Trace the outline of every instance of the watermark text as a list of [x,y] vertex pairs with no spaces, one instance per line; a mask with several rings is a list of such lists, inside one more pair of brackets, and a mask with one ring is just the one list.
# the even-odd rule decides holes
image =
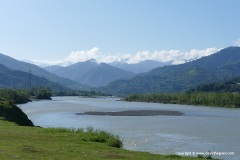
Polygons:
[[204,156],[213,156],[215,155],[220,156],[224,155],[222,156],[230,156],[234,155],[234,152],[220,152],[212,151],[214,152],[209,151],[207,152],[177,152],[174,154],[181,156],[199,156],[197,155]]

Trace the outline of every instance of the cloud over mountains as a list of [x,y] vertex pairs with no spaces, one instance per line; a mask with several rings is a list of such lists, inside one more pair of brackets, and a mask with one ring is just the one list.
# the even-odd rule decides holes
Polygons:
[[239,46],[240,48],[240,38],[238,39],[234,42],[235,47],[236,46]]
[[185,52],[178,50],[172,50],[166,51],[166,50],[150,52],[151,51],[141,51],[134,54],[107,54],[102,52],[99,48],[95,47],[89,50],[72,51],[65,59],[61,60],[32,60],[35,64],[40,65],[61,65],[66,66],[74,63],[86,61],[91,59],[95,59],[96,61],[100,63],[102,62],[106,63],[117,62],[123,62],[131,64],[136,63],[147,60],[154,60],[162,62],[172,62],[172,64],[178,64],[185,63],[185,62],[197,59],[201,57],[210,55],[220,50],[221,49],[213,48],[208,48],[204,50],[201,50],[193,49],[187,52]]

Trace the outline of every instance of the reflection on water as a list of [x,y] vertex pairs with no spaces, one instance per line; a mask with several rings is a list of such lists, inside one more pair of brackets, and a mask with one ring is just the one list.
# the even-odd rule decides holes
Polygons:
[[[53,97],[53,101],[43,101],[27,103],[19,106],[28,116],[33,122],[36,125],[44,127],[57,127],[80,128],[91,126],[95,128],[110,131],[111,133],[118,134],[123,141],[124,145],[124,148],[132,150],[149,151],[147,152],[166,154],[173,154],[177,152],[206,152],[210,151],[223,152],[235,152],[234,156],[221,156],[217,158],[230,159],[237,159],[240,155],[240,136],[238,135],[240,130],[240,109],[235,109],[217,108],[180,105],[171,105],[151,103],[126,102],[116,101],[119,99],[107,98],[95,98],[63,97]],[[123,111],[126,110],[167,110],[178,111],[185,114],[182,116],[120,116],[122,117],[104,116],[76,115],[76,113],[83,113],[89,111],[100,111],[102,112]]]

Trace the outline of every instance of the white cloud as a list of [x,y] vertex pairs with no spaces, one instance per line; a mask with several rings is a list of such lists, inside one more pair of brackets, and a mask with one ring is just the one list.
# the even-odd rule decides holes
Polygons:
[[64,61],[66,62],[75,63],[83,61],[88,61],[86,60],[94,59],[98,60],[99,58],[100,53],[100,49],[96,47],[95,47],[90,50],[72,51],[70,54]]
[[34,59],[36,60],[21,60],[27,62],[28,63],[32,63],[36,65],[44,67],[46,66],[57,65],[66,66],[69,64],[65,64],[63,60],[38,60]]
[[240,39],[237,39],[234,43],[235,46],[239,46],[240,48]]
[[149,52],[151,51],[144,51],[138,52],[135,54],[111,54],[113,55],[102,53],[99,48],[95,47],[89,50],[72,51],[65,59],[61,60],[41,60],[43,61],[36,60],[32,60],[38,65],[62,65],[64,66],[75,63],[85,61],[92,59],[96,59],[96,61],[100,63],[102,62],[109,63],[119,61],[117,62],[136,63],[147,60],[154,60],[162,62],[172,62],[172,64],[179,64],[184,63],[188,61],[194,60],[204,56],[207,56],[211,54],[215,53],[221,49],[213,48],[208,48],[204,50],[201,50],[193,49],[188,52],[183,52],[179,50],[159,51]]
[[193,60],[197,59],[201,57],[210,55],[211,54],[215,53],[220,50],[219,49],[213,48],[208,48],[204,50],[198,50],[194,49],[188,52],[182,52],[178,50],[162,51],[157,51],[153,52],[145,51],[139,52],[132,56],[127,62],[130,63],[137,63],[146,60],[156,60],[162,62],[171,62],[174,64],[178,64]]

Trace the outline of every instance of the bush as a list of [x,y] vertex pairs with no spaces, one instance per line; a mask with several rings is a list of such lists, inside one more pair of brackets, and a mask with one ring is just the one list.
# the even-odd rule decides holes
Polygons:
[[123,145],[120,139],[119,140],[119,136],[116,136],[108,132],[99,130],[95,130],[91,127],[88,127],[86,130],[86,132],[89,136],[89,140],[93,142],[97,142],[106,143],[110,146],[112,147],[121,148]]
[[19,108],[12,103],[11,101],[3,100],[1,98],[0,103],[0,117],[2,117],[6,120],[14,122],[21,126],[33,126],[33,125],[32,121],[28,119],[27,115]]
[[37,97],[35,98],[40,99],[51,99],[52,93],[49,89],[41,88],[43,89],[39,89],[38,92]]
[[0,96],[1,98],[6,100],[9,101],[10,101],[15,104],[21,104],[26,103],[30,101],[26,92],[24,91],[19,90],[5,89],[1,89],[0,92]]
[[78,134],[81,136],[81,140],[88,142],[95,142],[104,143],[108,145],[109,146],[118,148],[122,148],[123,145],[121,139],[120,141],[119,136],[114,135],[108,132],[100,130],[95,130],[91,127],[87,127],[85,130],[81,128],[80,129],[76,129],[58,128],[49,128],[45,129],[46,132],[55,133],[69,133]]

